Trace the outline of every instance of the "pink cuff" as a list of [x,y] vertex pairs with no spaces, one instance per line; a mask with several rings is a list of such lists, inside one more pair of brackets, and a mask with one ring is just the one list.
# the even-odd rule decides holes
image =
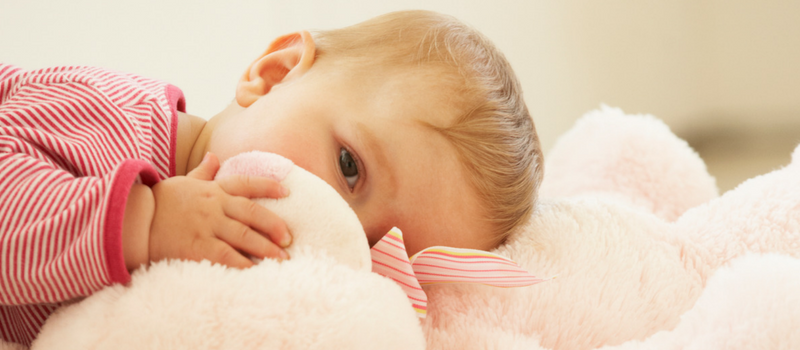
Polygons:
[[170,129],[170,155],[169,176],[171,177],[176,175],[176,160],[177,142],[178,112],[182,112],[185,113],[185,98],[183,92],[177,87],[167,83],[166,90],[166,95],[170,109],[171,116]]
[[114,283],[126,283],[131,279],[125,263],[122,245],[123,220],[129,192],[138,176],[142,183],[151,187],[160,181],[159,176],[154,167],[148,162],[141,160],[126,160],[119,165],[114,177],[111,182],[111,187],[108,194],[108,204],[104,229],[104,248],[110,281]]

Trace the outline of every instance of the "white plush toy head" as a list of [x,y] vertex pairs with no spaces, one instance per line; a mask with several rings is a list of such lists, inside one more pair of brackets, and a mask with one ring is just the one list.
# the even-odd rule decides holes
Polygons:
[[368,241],[358,218],[354,212],[339,194],[323,180],[303,169],[294,165],[291,161],[277,154],[256,151],[252,151],[235,156],[225,161],[217,173],[216,179],[234,175],[258,176],[271,178],[282,183],[286,187],[291,189],[290,195],[282,199],[256,198],[257,203],[272,211],[285,221],[293,237],[293,243],[287,250],[291,257],[299,256],[314,250],[321,250],[338,261],[357,270],[370,271],[371,263]]

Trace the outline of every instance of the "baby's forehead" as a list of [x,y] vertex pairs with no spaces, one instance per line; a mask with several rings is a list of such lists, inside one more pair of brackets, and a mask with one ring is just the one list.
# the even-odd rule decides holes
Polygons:
[[444,79],[438,79],[422,74],[410,74],[406,75],[399,75],[385,81],[380,91],[386,95],[395,97],[391,107],[407,110],[397,122],[412,122],[429,127],[442,128],[447,128],[455,124],[470,109],[469,94],[465,89],[458,88],[454,83]]
[[419,105],[450,111],[457,110],[462,112],[470,106],[469,100],[475,100],[474,89],[468,88],[471,84],[465,76],[454,67],[443,67],[431,65],[397,65],[389,64],[388,66],[378,65],[370,67],[352,67],[328,66],[322,69],[333,73],[335,84],[355,87],[356,91],[375,97],[394,97],[404,104]]

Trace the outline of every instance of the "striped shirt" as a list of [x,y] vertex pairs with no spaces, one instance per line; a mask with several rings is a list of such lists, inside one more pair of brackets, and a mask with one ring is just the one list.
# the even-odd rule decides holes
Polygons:
[[114,283],[126,283],[130,279],[122,252],[122,221],[129,190],[136,181],[150,185],[175,174],[177,110],[185,110],[182,92],[174,86],[154,80],[92,67],[62,67],[25,71],[13,66],[0,64],[0,337],[6,341],[30,345],[48,316],[66,301],[87,295]]

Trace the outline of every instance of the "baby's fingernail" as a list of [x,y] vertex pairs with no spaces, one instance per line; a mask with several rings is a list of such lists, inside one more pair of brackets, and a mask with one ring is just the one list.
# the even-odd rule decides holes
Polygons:
[[289,192],[289,189],[287,187],[283,186],[281,186],[281,193],[283,197],[288,196]]
[[289,258],[289,256],[287,252],[283,250],[280,250],[279,255],[282,260],[288,260]]
[[210,152],[207,152],[204,157],[202,161],[200,162],[205,162],[209,159],[210,155]]
[[280,243],[281,247],[288,247],[291,243],[292,239],[290,235],[288,234],[286,234]]

